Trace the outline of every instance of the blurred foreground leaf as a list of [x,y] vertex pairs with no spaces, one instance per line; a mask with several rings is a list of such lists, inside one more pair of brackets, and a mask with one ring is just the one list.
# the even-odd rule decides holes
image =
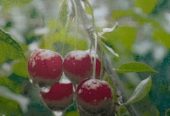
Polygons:
[[[12,91],[16,93],[20,93],[23,92],[23,86],[20,85],[23,83],[20,83],[20,84],[14,81],[13,81],[10,79],[6,77],[0,77],[0,85],[3,86],[7,87],[8,88]],[[12,78],[13,78],[13,77],[12,76]]]
[[8,116],[22,116],[22,113],[21,108],[20,108],[18,103],[17,102],[4,97],[0,96],[0,115],[3,116],[3,115]]
[[1,63],[8,60],[12,60],[20,58],[22,58],[23,60],[24,56],[22,49],[18,43],[8,34],[5,32],[1,30],[0,31],[0,63]]
[[0,86],[0,96],[3,97],[7,98],[8,99],[16,101],[19,105],[23,112],[26,112],[27,110],[27,106],[29,102],[29,100],[25,97],[21,95],[14,93],[7,88],[3,86]]
[[27,78],[28,76],[27,64],[25,60],[17,60],[13,66],[13,72],[17,75]]

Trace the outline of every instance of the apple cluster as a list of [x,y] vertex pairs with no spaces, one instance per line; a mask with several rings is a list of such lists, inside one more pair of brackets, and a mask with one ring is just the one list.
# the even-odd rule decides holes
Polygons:
[[[40,91],[41,96],[43,100],[51,110],[63,110],[73,102],[73,97],[75,97],[75,99],[79,107],[80,108],[87,112],[95,114],[104,111],[111,105],[112,101],[112,91],[109,85],[106,81],[100,79],[101,73],[102,68],[100,59],[96,56],[95,73],[95,77],[92,76],[94,76],[93,71],[94,55],[89,51],[84,51],[78,50],[69,52],[64,58],[58,53],[50,50],[42,49],[38,49],[34,51],[33,51],[31,55],[28,60],[28,71],[31,77],[32,81],[42,87],[47,85],[51,87],[50,88],[49,91],[45,92],[44,91]],[[63,74],[70,80],[70,83],[63,83],[59,82]]]

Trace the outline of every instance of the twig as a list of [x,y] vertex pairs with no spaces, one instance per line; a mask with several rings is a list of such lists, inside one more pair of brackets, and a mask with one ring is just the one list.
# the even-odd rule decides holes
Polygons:
[[[84,10],[80,1],[81,0],[74,0],[76,4],[77,10],[81,19],[83,26],[86,31],[88,35],[92,45],[95,45],[95,41],[97,33],[95,30],[96,29],[95,24],[94,26],[92,21],[92,25]],[[112,80],[112,83],[116,86],[118,93],[119,91],[122,97],[122,102],[126,102],[127,101],[126,94],[124,90],[118,77],[118,76],[114,70],[112,70],[112,66],[106,54],[103,55],[104,63],[104,67],[108,70],[106,70],[107,72],[110,76]],[[131,115],[132,116],[138,116],[138,115],[133,106],[131,105],[129,105],[125,107],[127,108],[127,109]],[[99,43],[97,43],[98,47],[98,51],[100,54],[101,48],[101,47]]]

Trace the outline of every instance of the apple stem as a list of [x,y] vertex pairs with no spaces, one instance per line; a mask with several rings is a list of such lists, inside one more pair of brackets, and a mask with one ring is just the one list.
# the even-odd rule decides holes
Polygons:
[[94,45],[94,54],[93,67],[93,73],[92,78],[95,79],[96,75],[96,61],[97,47],[97,42],[98,44],[97,38],[97,34],[95,32],[94,37],[95,40]]

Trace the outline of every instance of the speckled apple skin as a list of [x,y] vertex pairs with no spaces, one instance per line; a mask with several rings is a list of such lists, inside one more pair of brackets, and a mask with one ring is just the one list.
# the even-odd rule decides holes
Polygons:
[[28,71],[30,75],[34,82],[41,83],[53,84],[54,83],[60,79],[62,75],[63,71],[63,65],[62,67],[63,60],[60,54],[59,53],[48,50],[42,49],[36,49],[31,55],[28,61]]
[[109,85],[106,81],[95,79],[88,79],[79,84],[76,91],[77,103],[78,101],[79,107],[80,107],[88,112],[93,113],[97,113],[102,112],[106,110],[111,106],[112,102],[112,91]]
[[[74,83],[79,83],[84,80],[90,78],[92,78],[93,74],[93,65],[94,57],[92,57],[90,53],[88,52],[90,51],[86,51],[76,50],[77,51],[72,51],[67,54],[64,59],[63,68],[65,75]],[[97,57],[96,59],[96,73],[95,78],[100,78],[101,68],[101,63],[99,59]]]
[[70,83],[55,83],[48,92],[41,92],[41,95],[44,101],[50,109],[55,110],[63,110],[73,102],[73,85]]

